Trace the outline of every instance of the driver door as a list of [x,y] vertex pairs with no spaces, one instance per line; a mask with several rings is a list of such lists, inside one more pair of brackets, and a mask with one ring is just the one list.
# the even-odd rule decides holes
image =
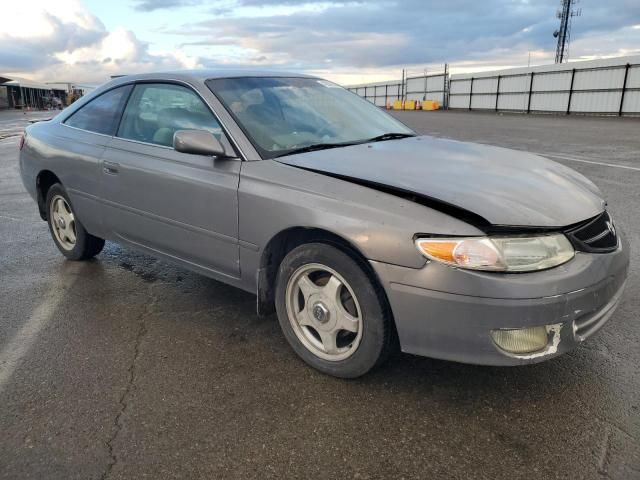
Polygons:
[[233,151],[218,122],[199,95],[186,86],[169,83],[140,83],[135,86],[127,104],[117,134],[108,145],[102,158],[105,211],[105,222],[112,236],[125,243],[131,244],[208,271],[235,278],[239,278],[238,210],[237,193],[241,160],[237,158],[219,158],[178,152],[173,149],[172,142],[175,131],[182,129],[207,130],[227,147],[227,151]]

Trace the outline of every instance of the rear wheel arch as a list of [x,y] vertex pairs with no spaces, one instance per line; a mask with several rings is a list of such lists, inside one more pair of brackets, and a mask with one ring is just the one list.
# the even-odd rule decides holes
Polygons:
[[89,259],[101,252],[105,244],[105,240],[89,233],[77,217],[72,207],[67,193],[62,184],[56,183],[48,188],[45,201],[45,208],[48,226],[53,240],[58,249],[67,259],[76,261]]
[[47,221],[47,215],[46,200],[48,191],[51,187],[53,185],[61,182],[55,174],[49,170],[41,170],[36,178],[37,200],[38,207],[41,219]]
[[364,255],[350,242],[344,238],[330,231],[320,228],[298,227],[292,227],[279,232],[270,239],[262,252],[257,281],[257,307],[259,315],[264,316],[275,313],[275,293],[276,279],[279,267],[285,256],[296,247],[308,243],[326,243],[346,253],[356,261],[371,280],[382,299],[385,306],[393,317],[388,299],[379,279]]

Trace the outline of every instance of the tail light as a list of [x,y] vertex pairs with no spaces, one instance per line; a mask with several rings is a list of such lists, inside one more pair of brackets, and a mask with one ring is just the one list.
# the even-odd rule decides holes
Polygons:
[[25,142],[25,135],[23,134],[20,139],[19,149],[22,150],[24,146]]

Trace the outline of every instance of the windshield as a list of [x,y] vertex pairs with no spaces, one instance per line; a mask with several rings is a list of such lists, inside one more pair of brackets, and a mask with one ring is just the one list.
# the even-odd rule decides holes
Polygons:
[[320,148],[324,146],[361,143],[386,134],[414,135],[410,129],[371,103],[333,83],[314,78],[246,77],[242,78],[212,79],[206,82],[208,86],[234,117],[263,158],[273,158],[311,146]]

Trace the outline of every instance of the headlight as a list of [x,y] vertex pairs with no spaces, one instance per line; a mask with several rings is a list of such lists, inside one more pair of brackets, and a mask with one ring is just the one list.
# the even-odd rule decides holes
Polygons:
[[563,234],[550,234],[550,235],[502,237],[432,238],[418,238],[415,242],[420,252],[430,259],[461,268],[489,271],[514,272],[526,272],[546,269],[560,265],[572,259],[575,253],[571,244]]

